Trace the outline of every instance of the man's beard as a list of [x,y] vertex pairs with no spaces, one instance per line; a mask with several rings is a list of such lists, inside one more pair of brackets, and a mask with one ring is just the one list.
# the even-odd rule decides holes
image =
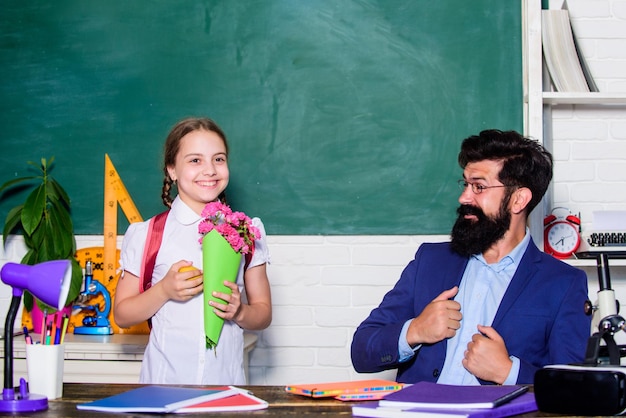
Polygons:
[[[469,256],[483,253],[496,242],[502,238],[510,226],[511,219],[511,215],[507,209],[509,199],[505,198],[502,202],[500,209],[497,215],[493,218],[488,216],[478,207],[467,205],[462,205],[457,209],[458,217],[453,227],[451,234],[451,248],[456,252],[464,256]],[[463,218],[466,215],[473,215],[477,217],[477,220]]]

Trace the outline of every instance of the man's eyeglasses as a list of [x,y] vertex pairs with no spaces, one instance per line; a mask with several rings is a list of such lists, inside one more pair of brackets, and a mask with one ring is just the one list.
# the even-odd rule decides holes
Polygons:
[[471,186],[472,192],[475,194],[481,194],[484,190],[492,188],[495,188],[508,187],[507,185],[485,186],[479,183],[472,183],[468,182],[462,179],[457,181],[457,183],[461,191],[465,191],[465,189],[469,186]]

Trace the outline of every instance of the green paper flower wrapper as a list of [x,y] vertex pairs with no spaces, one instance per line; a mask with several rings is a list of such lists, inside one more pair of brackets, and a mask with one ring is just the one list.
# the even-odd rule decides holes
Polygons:
[[213,312],[213,308],[209,305],[209,301],[214,301],[218,303],[226,303],[222,300],[212,296],[213,291],[231,294],[231,289],[222,284],[226,280],[232,282],[236,282],[238,270],[240,266],[242,254],[234,251],[226,239],[216,230],[212,230],[202,238],[203,270],[203,280],[204,288],[203,292],[204,302],[204,327],[207,348],[213,349],[217,346],[224,322],[225,321]]

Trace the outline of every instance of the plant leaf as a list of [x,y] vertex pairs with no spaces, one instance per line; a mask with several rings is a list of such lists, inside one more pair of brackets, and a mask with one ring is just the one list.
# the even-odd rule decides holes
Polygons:
[[26,291],[25,291],[23,295],[23,300],[24,306],[27,312],[29,312],[32,310],[33,304],[33,297],[30,292]]
[[57,250],[57,248],[60,244],[60,240],[59,234],[55,234],[54,228],[51,221],[51,219],[49,216],[44,219],[40,229],[42,230],[42,243],[40,247],[39,252],[48,260],[61,259],[66,257]]
[[73,225],[70,214],[68,210],[67,206],[58,201],[52,201],[50,206],[48,210],[51,218],[53,218],[53,222],[57,225],[58,232],[73,233]]
[[47,239],[48,235],[45,232],[45,228],[39,228],[41,239],[40,243],[38,247],[36,257],[37,263],[56,259],[51,249],[52,249],[54,244],[50,244],[50,239]]
[[15,228],[20,222],[21,218],[21,212],[24,205],[18,205],[9,211],[6,218],[5,223],[3,230],[3,245],[6,245],[6,240],[8,236]]
[[24,233],[23,237],[27,248],[32,249],[36,252],[39,252],[45,235],[45,231],[44,228],[40,227],[40,223],[30,235],[25,233]]
[[50,215],[46,221],[46,226],[48,233],[52,238],[49,242],[50,247],[54,253],[59,258],[66,258],[72,256],[75,252],[75,240],[72,232],[72,225],[71,220],[65,209],[58,202],[54,202],[50,207],[49,214]]
[[45,173],[44,168],[42,164],[43,160],[44,161],[46,160],[42,158],[39,163],[36,163],[32,161],[27,161],[27,164],[30,165],[40,172]]
[[35,176],[30,176],[28,177],[23,177],[11,180],[6,182],[1,186],[0,187],[0,193],[1,193],[6,189],[8,189],[12,187],[17,184],[27,181],[39,178]]
[[49,313],[47,314],[55,313],[56,311],[55,307],[53,307],[44,303],[40,300],[39,299],[35,299],[36,302],[41,312],[47,311]]
[[46,202],[45,190],[45,186],[42,184],[35,189],[27,198],[24,204],[21,216],[22,225],[26,234],[31,235],[41,221],[43,215]]
[[69,291],[65,306],[67,306],[73,303],[79,295],[82,287],[83,279],[83,272],[81,267],[77,260],[73,257],[69,257],[72,262],[72,273]]
[[50,178],[48,181],[48,189],[47,191],[48,195],[48,199],[53,200],[57,200],[63,204],[66,208],[66,210],[69,210],[70,204],[70,200],[69,196],[60,184],[54,179]]
[[27,251],[27,252],[24,256],[21,261],[22,264],[31,265],[37,264],[36,263],[36,254],[34,250],[31,249]]

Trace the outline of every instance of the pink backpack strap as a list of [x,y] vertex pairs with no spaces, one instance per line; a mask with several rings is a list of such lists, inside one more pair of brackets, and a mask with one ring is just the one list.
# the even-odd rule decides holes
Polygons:
[[255,248],[254,245],[253,245],[250,252],[245,254],[244,272],[247,270],[251,262],[254,252]]
[[151,218],[149,224],[149,228],[143,255],[140,276],[141,281],[140,286],[140,293],[150,288],[152,284],[152,276],[155,265],[156,259],[162,240],[164,228],[169,210],[167,210]]

